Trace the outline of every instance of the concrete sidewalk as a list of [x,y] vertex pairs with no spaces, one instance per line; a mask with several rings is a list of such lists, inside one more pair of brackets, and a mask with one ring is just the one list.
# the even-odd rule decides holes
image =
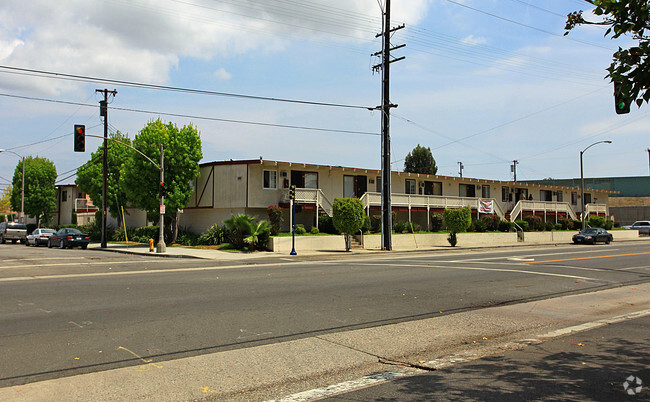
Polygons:
[[159,362],[144,351],[133,351],[135,366],[9,387],[0,389],[0,400],[21,401],[64,400],[123,401],[138,400],[194,400],[206,398],[218,400],[262,400],[292,396],[292,400],[305,400],[331,395],[313,391],[368,375],[386,375],[389,379],[416,375],[424,372],[417,367],[442,368],[511,350],[521,349],[545,341],[631,319],[650,315],[650,283],[499,307],[489,308],[415,321],[358,330],[321,335],[285,342]]

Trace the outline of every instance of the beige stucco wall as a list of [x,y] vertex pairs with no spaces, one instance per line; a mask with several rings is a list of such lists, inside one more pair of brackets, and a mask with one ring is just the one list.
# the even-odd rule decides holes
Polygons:
[[609,207],[623,207],[644,206],[650,206],[650,197],[609,197]]

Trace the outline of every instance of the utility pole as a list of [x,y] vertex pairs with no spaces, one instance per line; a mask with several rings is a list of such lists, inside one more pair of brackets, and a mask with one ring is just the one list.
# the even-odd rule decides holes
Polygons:
[[404,44],[395,47],[391,47],[390,40],[391,34],[400,29],[404,28],[404,24],[400,26],[390,29],[390,0],[386,0],[385,4],[383,28],[383,32],[375,36],[382,37],[382,51],[372,55],[375,56],[382,55],[382,63],[372,67],[375,71],[381,68],[382,72],[382,104],[379,108],[382,113],[382,131],[381,184],[382,234],[382,250],[392,251],[392,239],[391,174],[390,131],[390,109],[398,106],[395,104],[391,104],[389,95],[390,85],[390,63],[406,59],[402,57],[391,60],[390,55],[391,51],[404,47]]
[[513,172],[514,178],[514,182],[517,182],[517,172],[516,168],[518,163],[520,163],[516,160],[513,160],[513,164],[511,166],[511,172]]
[[164,198],[165,193],[164,192],[165,188],[164,183],[164,153],[163,146],[164,145],[160,144],[160,202],[159,236],[159,240],[157,246],[156,253],[166,253],[166,245],[164,239],[164,217],[165,213]]
[[464,166],[462,162],[457,162],[459,166],[459,175],[462,179],[463,175],[463,172],[462,174],[464,167]]
[[103,155],[103,170],[102,193],[102,208],[101,231],[101,248],[106,248],[107,246],[106,230],[107,226],[107,179],[108,163],[107,164],[108,152],[108,95],[111,94],[116,97],[117,92],[116,90],[110,91],[106,89],[101,90],[97,88],[96,93],[100,92],[104,94],[104,99],[100,103],[100,117],[104,117],[104,132]]

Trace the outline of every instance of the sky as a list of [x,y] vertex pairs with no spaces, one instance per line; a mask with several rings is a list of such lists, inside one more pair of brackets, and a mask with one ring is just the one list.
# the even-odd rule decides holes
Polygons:
[[[192,123],[202,133],[203,162],[259,158],[300,163],[381,169],[381,113],[372,109],[381,104],[381,74],[371,68],[381,61],[372,54],[381,49],[383,0],[5,0],[0,2],[0,148],[25,156],[42,156],[54,162],[58,173],[57,185],[74,183],[76,168],[84,164],[102,140],[87,137],[85,153],[73,153],[73,124],[85,124],[87,134],[103,135],[97,89],[117,90],[109,105],[109,130],[126,133],[133,139],[148,122],[158,118],[181,127]],[[633,44],[633,39],[604,37],[604,27],[582,26],[563,36],[567,13],[593,8],[582,0],[391,0],[391,26],[406,25],[392,35],[391,45],[407,45],[391,54],[405,59],[391,64],[390,99],[397,107],[391,110],[391,157],[393,170],[403,170],[405,156],[417,145],[431,148],[441,175],[458,176],[461,161],[464,177],[512,181],[511,165],[517,160],[517,180],[580,177],[580,152],[595,142],[611,140],[611,144],[597,144],[584,153],[585,177],[649,175],[650,113],[647,103],[625,115],[615,115],[612,84],[604,77],[616,48]],[[5,151],[0,154],[0,190],[10,183],[19,157]],[[206,93],[150,89],[125,82],[198,90]],[[113,81],[62,79],[65,74]]]

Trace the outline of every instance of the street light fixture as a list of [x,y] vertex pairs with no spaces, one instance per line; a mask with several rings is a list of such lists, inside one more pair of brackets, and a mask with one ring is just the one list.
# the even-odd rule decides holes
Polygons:
[[583,156],[584,152],[588,150],[591,147],[598,144],[603,143],[611,144],[613,142],[610,140],[599,141],[594,143],[590,145],[580,152],[580,159],[581,181],[581,215],[582,227],[583,231],[586,227],[585,214],[585,209],[586,205],[584,199],[584,184],[583,161]]
[[24,210],[24,196],[25,174],[25,157],[20,155],[19,154],[15,152],[10,150],[0,149],[0,153],[4,152],[8,152],[13,154],[21,158],[22,162],[22,182],[21,203],[21,223],[25,223]]

